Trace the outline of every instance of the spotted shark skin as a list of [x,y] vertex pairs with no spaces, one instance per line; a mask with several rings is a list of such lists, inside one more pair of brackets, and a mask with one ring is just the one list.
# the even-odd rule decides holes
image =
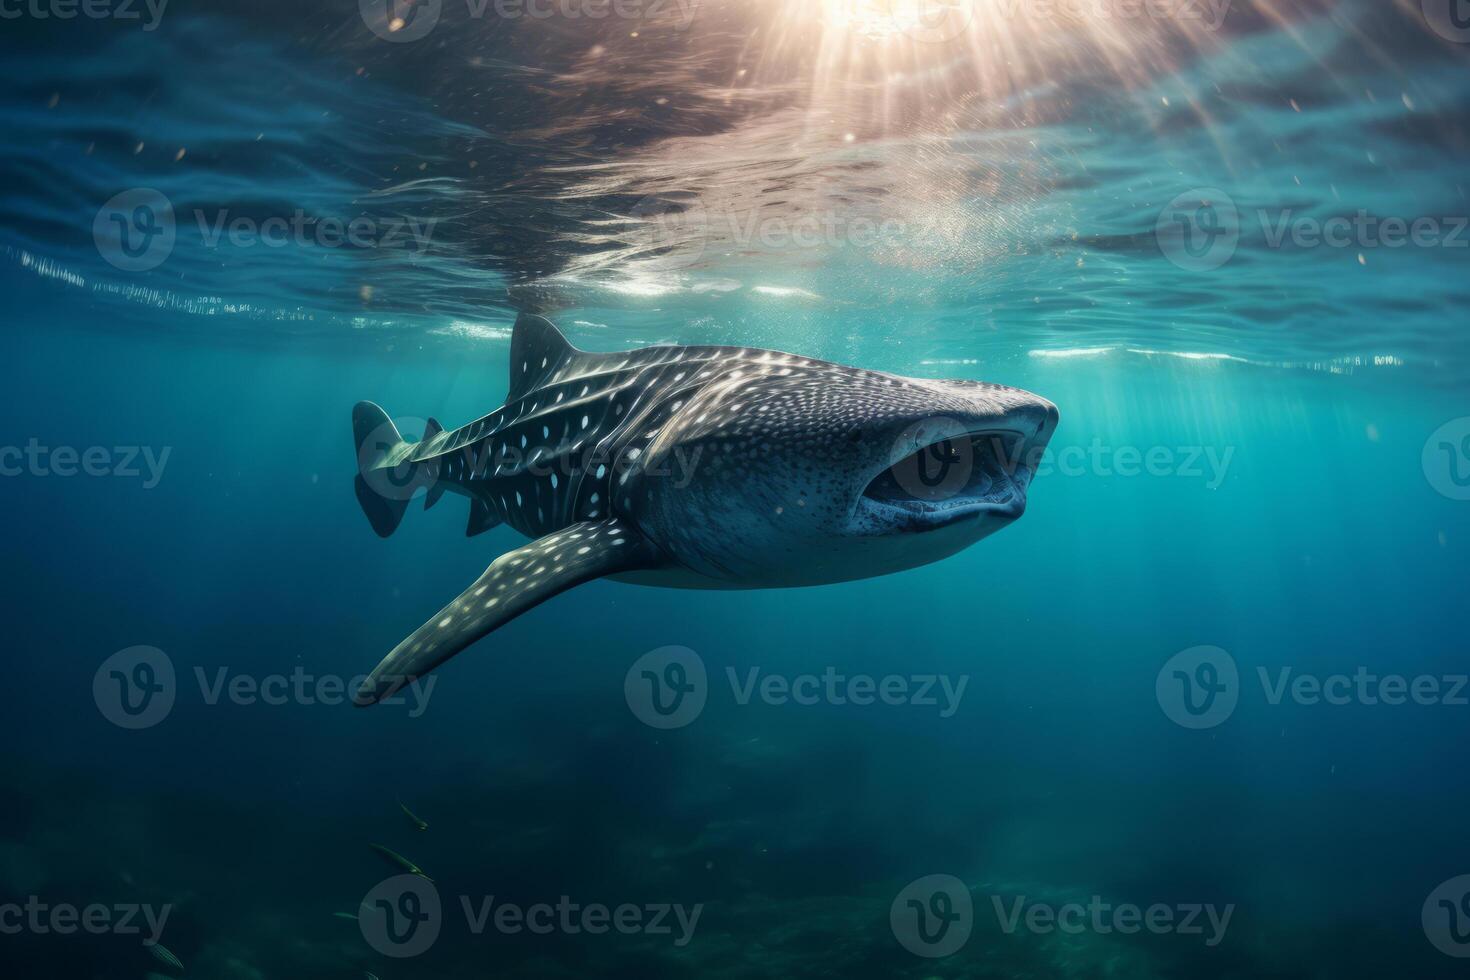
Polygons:
[[[471,537],[503,523],[535,541],[499,557],[474,584],[389,653],[357,692],[358,705],[380,701],[518,615],[565,590],[598,578],[680,588],[746,589],[812,585],[875,576],[937,561],[1020,517],[1037,457],[1059,421],[1055,405],[1025,391],[987,383],[904,378],[765,349],[667,345],[614,354],[578,351],[543,317],[522,315],[512,335],[510,396],[500,409],[450,432],[431,418],[417,443],[404,439],[383,410],[367,401],[354,408],[358,500],[377,533],[386,537],[396,529],[411,499],[423,494],[427,509],[449,492],[469,498]],[[940,495],[908,473],[940,449],[959,477]]]

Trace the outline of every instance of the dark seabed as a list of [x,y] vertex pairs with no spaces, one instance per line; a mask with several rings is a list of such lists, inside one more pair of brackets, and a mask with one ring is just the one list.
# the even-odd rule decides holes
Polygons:
[[[90,9],[33,0],[1,6],[0,162],[0,414],[10,697],[0,719],[0,970],[29,980],[581,977],[850,977],[1179,980],[1463,976],[1470,951],[1470,728],[1465,583],[1470,580],[1469,24],[1463,0],[1247,0],[1138,5],[1116,0],[623,0],[228,3],[199,0]],[[353,499],[352,405],[370,398],[416,440],[430,416],[457,427],[499,408],[509,389],[511,326],[522,311],[546,314],[586,351],[675,343],[766,347],[912,377],[985,380],[1036,391],[1062,413],[1023,520],[951,558],[895,575],[796,590],[676,591],[592,581],[517,618],[390,704],[357,710],[347,695],[383,655],[524,538],[505,526],[466,540],[464,500],[452,496],[380,540]],[[642,657],[675,646],[700,699],[669,727],[643,694]],[[371,844],[400,855],[431,877],[407,876]]]

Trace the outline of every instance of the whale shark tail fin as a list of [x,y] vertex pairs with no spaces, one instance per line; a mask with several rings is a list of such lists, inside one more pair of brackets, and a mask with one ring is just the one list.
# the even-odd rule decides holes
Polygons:
[[[374,403],[365,401],[354,406],[352,418],[359,472],[354,481],[356,495],[363,512],[378,535],[385,538],[391,535],[401,522],[414,488],[411,480],[406,483],[395,479],[393,467],[403,448],[409,445],[385,411]],[[417,464],[406,463],[411,469]]]
[[541,384],[582,352],[574,347],[551,321],[539,315],[521,313],[514,325],[511,342],[509,402],[519,399]]

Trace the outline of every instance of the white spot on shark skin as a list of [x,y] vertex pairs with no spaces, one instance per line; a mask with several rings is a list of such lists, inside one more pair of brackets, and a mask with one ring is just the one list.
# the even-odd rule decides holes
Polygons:
[[584,429],[588,428],[590,423],[590,419],[588,415],[584,415],[581,420],[581,428]]
[[558,485],[558,477],[553,473],[550,477],[550,484],[552,489],[556,489]]
[[449,626],[452,621],[453,616],[446,616],[438,622],[438,628],[442,629]]
[[[599,465],[595,475],[597,479],[602,479],[606,474],[607,469],[605,465]],[[596,495],[595,494],[592,499],[594,503],[596,500]]]
[[520,448],[524,449],[528,446],[528,441],[527,437],[523,434],[520,440]]

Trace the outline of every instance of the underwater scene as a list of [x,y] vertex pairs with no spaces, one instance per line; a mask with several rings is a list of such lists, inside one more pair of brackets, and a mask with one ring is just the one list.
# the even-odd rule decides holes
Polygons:
[[0,718],[0,975],[35,980],[445,980],[595,977],[1228,980],[1464,977],[1470,962],[1470,655],[1466,628],[1470,538],[1470,3],[1453,0],[0,0],[0,317],[0,442],[9,697]]

